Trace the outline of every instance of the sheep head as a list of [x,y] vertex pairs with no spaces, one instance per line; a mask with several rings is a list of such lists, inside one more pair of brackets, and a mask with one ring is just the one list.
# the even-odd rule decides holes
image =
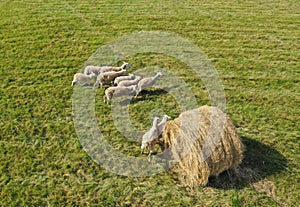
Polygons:
[[161,77],[163,74],[161,72],[157,72],[156,77]]
[[157,123],[160,118],[158,117],[154,117],[153,120],[153,125],[157,125]]
[[162,116],[166,118],[168,119],[172,118],[171,117],[165,114],[165,115]]
[[124,62],[123,60],[123,65],[121,67],[124,69],[128,67],[132,67],[130,66],[132,65],[127,62]]

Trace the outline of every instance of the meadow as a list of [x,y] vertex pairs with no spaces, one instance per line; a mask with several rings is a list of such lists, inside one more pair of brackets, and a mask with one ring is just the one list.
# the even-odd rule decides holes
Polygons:
[[[198,1],[194,0],[178,1],[103,0],[51,1],[14,1],[1,0],[0,5],[0,169],[0,206],[297,206],[300,199],[300,143],[300,107],[300,50],[299,46],[300,4],[297,0],[280,0],[244,1],[240,0],[218,1]],[[83,148],[74,127],[72,105],[73,89],[71,85],[74,74],[81,71],[89,57],[101,47],[123,36],[140,31],[161,31],[173,33],[188,40],[201,49],[212,63],[218,72],[226,97],[226,113],[231,117],[246,147],[245,157],[236,175],[226,171],[217,178],[212,178],[207,186],[200,186],[195,189],[186,188],[178,182],[178,175],[168,172],[146,177],[128,177],[111,173],[93,161]],[[117,62],[126,61],[132,64],[129,72],[151,66],[168,69],[186,82],[194,94],[199,105],[210,105],[210,98],[204,85],[194,74],[192,70],[178,60],[161,54],[146,53],[131,56]],[[175,118],[180,113],[169,93],[154,89],[142,92],[139,98],[131,103],[129,112],[134,126],[142,130],[150,128],[149,118],[156,112],[165,112]],[[97,89],[95,110],[97,119],[102,132],[114,148],[122,153],[134,156],[140,156],[140,143],[125,139],[114,125],[110,106],[103,103],[102,98],[105,90]]]

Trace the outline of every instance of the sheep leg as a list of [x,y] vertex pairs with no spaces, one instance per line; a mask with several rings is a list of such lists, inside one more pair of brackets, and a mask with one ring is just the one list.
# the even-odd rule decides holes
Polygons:
[[93,87],[96,87],[100,84],[98,83],[100,82],[96,81]]
[[149,149],[147,147],[147,143],[146,145],[142,144],[141,147],[141,154],[143,154],[145,149]]
[[137,97],[139,93],[139,91],[136,91],[136,94],[134,98],[138,98]]
[[150,150],[148,156],[148,162],[151,162],[151,155],[153,151]]

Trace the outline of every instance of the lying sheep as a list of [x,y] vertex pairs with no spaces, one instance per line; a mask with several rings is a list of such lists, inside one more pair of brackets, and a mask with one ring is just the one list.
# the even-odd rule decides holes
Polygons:
[[140,92],[145,89],[153,86],[158,78],[162,76],[162,73],[160,72],[158,72],[155,76],[147,78],[143,78],[143,79],[139,81],[138,86],[137,92],[135,97],[137,97]]
[[132,80],[124,80],[119,83],[118,86],[124,86],[137,85],[142,78],[143,77],[137,76],[136,77],[136,78]]
[[126,68],[132,66],[129,63],[125,62],[123,62],[122,66],[118,67],[110,66],[86,66],[84,70],[84,74],[88,75],[92,73],[95,73],[97,75],[101,74],[99,73],[112,72],[112,71],[116,72],[126,69]]
[[97,77],[97,79],[94,85],[94,87],[96,87],[100,85],[101,89],[103,85],[103,84],[107,84],[113,82],[116,77],[124,75],[126,75],[129,73],[125,70],[123,70],[116,72],[112,72],[100,73]]
[[122,76],[115,78],[114,83],[114,85],[118,85],[119,83],[120,82],[124,80],[131,80],[135,79],[136,76],[133,74],[129,74],[129,76]]
[[153,151],[154,151],[154,147],[158,140],[158,123],[159,117],[154,117],[153,121],[152,126],[142,137],[141,153],[143,153],[146,148],[149,152],[148,156],[150,160],[150,157]]
[[79,82],[85,84],[90,84],[97,76],[93,73],[92,73],[88,75],[81,73],[76,73],[74,76],[71,86],[72,86],[76,85],[74,84]]
[[114,87],[110,87],[105,90],[105,95],[103,96],[104,102],[105,103],[109,104],[109,103],[113,97],[117,97],[126,96],[134,95],[135,94],[137,89],[137,85],[131,85],[133,86],[125,87],[121,86]]

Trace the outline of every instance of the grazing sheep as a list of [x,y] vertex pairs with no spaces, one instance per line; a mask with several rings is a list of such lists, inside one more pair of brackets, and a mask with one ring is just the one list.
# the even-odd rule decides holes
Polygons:
[[167,121],[170,117],[167,115],[163,115],[163,117],[161,121],[158,125],[158,136],[162,136],[161,135],[164,129],[165,125]]
[[151,155],[154,150],[154,147],[158,140],[158,123],[159,117],[154,117],[153,121],[152,126],[142,137],[141,153],[143,153],[145,148],[146,149],[149,151],[148,157],[150,158]]
[[111,100],[113,97],[117,97],[126,96],[134,95],[137,89],[137,85],[131,85],[133,86],[125,87],[118,87],[120,86],[114,87],[110,87],[105,90],[105,95],[103,96],[104,102],[105,103],[106,101],[107,105]]
[[123,62],[122,66],[118,67],[110,66],[86,66],[84,70],[84,74],[88,75],[92,73],[95,73],[97,75],[101,74],[99,73],[112,72],[112,71],[116,72],[126,69],[126,68],[132,66],[129,63],[125,62]]
[[138,86],[137,92],[135,98],[136,98],[141,91],[145,89],[153,86],[158,78],[162,76],[162,73],[160,72],[158,72],[155,76],[147,78],[143,78],[143,79],[139,81]]
[[137,85],[142,78],[143,77],[137,76],[136,77],[136,78],[132,80],[124,80],[120,82],[119,82],[118,86],[124,86]]
[[97,79],[94,85],[94,87],[97,87],[99,84],[102,89],[103,84],[107,84],[113,82],[116,77],[124,75],[126,75],[129,73],[125,70],[123,70],[116,72],[112,72],[100,73],[97,77]]
[[134,74],[130,74],[127,76],[122,76],[115,78],[114,83],[114,85],[118,85],[119,83],[120,82],[124,80],[131,80],[135,79],[136,76]]
[[93,73],[92,73],[88,75],[81,73],[76,73],[74,76],[71,86],[72,86],[76,85],[74,84],[80,82],[86,84],[90,84],[92,80],[96,78],[97,76]]

